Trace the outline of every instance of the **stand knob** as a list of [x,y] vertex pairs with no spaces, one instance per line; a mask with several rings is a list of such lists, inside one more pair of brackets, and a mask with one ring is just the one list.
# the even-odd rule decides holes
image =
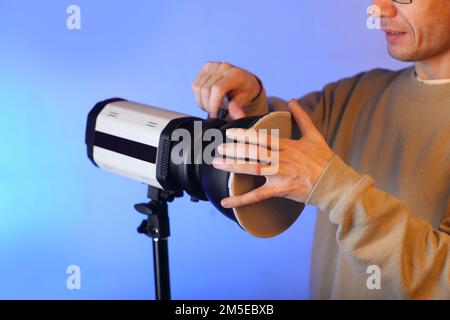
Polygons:
[[135,204],[135,206],[134,206],[136,210],[137,211],[142,214],[146,215],[150,215],[153,214],[152,209],[151,209],[149,204],[145,203],[141,203],[139,204]]

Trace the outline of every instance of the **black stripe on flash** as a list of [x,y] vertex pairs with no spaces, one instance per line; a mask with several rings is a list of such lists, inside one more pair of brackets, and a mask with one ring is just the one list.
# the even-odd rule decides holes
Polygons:
[[94,145],[108,150],[132,157],[147,162],[155,164],[156,162],[157,149],[156,147],[137,142],[119,137],[101,132],[97,131],[96,130],[94,140]]

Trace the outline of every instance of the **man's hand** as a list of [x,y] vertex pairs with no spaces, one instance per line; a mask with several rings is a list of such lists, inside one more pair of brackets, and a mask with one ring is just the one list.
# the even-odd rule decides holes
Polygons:
[[[222,199],[221,206],[228,208],[237,207],[261,201],[273,197],[282,197],[301,202],[305,202],[315,183],[333,156],[334,152],[330,148],[308,115],[295,100],[291,100],[288,105],[292,115],[300,129],[302,136],[299,140],[285,139],[280,139],[278,148],[274,150],[270,148],[270,143],[254,141],[249,141],[250,135],[245,135],[245,130],[227,129],[227,136],[241,143],[247,144],[246,148],[238,147],[233,143],[226,143],[219,146],[219,153],[235,159],[244,159],[249,156],[246,152],[249,148],[248,144],[258,144],[258,155],[278,152],[279,165],[276,174],[266,175],[266,183],[260,187],[245,194]],[[220,158],[215,158],[212,163],[215,168],[231,172],[254,175],[262,175],[263,167],[271,164],[257,163],[247,163],[242,164],[236,161],[231,161]]]
[[209,113],[211,117],[216,117],[225,96],[226,94],[230,101],[228,109],[231,118],[234,119],[245,117],[245,113],[244,106],[253,101],[258,96],[261,91],[261,85],[255,75],[228,63],[212,62],[208,62],[203,67],[192,84],[192,89],[195,94],[195,98],[198,106]]

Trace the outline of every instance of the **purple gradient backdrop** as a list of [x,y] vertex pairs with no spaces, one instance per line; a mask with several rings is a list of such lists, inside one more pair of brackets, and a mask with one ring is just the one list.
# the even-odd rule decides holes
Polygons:
[[[131,205],[145,200],[146,189],[144,185],[98,170],[87,160],[84,142],[85,121],[88,112],[95,102],[114,95],[198,116],[204,116],[196,105],[189,85],[201,67],[208,60],[225,60],[254,72],[262,79],[269,94],[289,99],[321,88],[328,82],[376,67],[399,68],[404,66],[388,57],[382,32],[367,30],[365,9],[371,2],[358,0],[289,1],[179,1],[75,1],[81,8],[81,30],[66,29],[66,9],[72,1],[0,1],[0,132],[2,149],[0,163],[0,298],[75,299],[109,298],[114,299],[154,299],[151,241],[135,231],[141,219]],[[170,240],[170,257],[173,297],[179,299],[308,299],[309,263],[315,219],[315,207],[307,208],[293,227],[279,237],[265,240],[253,238],[216,212],[209,203],[191,203],[186,197],[171,204],[172,236]],[[66,267],[72,264],[80,265],[82,272],[82,290],[66,290]]]

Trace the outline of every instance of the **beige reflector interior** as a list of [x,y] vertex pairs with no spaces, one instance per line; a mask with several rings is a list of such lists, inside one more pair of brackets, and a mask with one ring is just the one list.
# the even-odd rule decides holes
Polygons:
[[[236,208],[233,209],[235,215],[242,228],[251,234],[256,237],[264,238],[273,237],[283,232],[293,224],[300,214],[304,207],[304,204],[284,198],[272,198],[257,203]],[[257,129],[278,129],[280,138],[291,138],[292,134],[292,124],[290,112],[272,112],[258,120],[251,128]],[[265,177],[231,173],[228,186],[230,195],[240,195],[248,192],[261,186],[265,181]],[[270,130],[266,131],[270,134]]]

